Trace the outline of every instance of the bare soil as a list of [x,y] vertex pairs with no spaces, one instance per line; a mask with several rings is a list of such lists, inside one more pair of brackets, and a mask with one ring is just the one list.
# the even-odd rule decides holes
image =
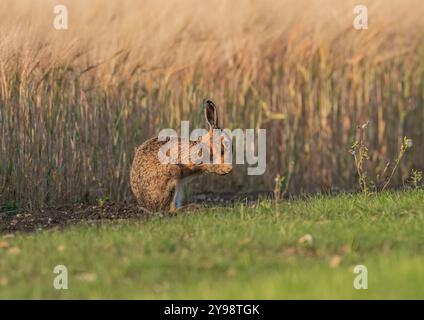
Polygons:
[[[60,229],[83,222],[88,223],[98,223],[102,221],[130,219],[145,219],[152,215],[144,211],[134,203],[121,202],[119,203],[107,203],[103,205],[95,205],[81,204],[51,207],[36,209],[24,209],[6,212],[0,212],[0,233],[29,232],[55,228]],[[198,194],[191,197],[193,202],[208,205],[226,206],[236,201],[246,201],[251,202],[257,199],[261,194],[260,193],[245,193],[241,194],[231,193],[209,194]]]
[[147,217],[147,213],[138,208],[137,204],[119,203],[109,203],[102,206],[84,205],[84,204],[55,207],[51,207],[33,210],[21,210],[16,212],[0,213],[0,233],[10,233],[19,231],[28,232],[53,228],[62,228],[82,222],[94,223],[106,220],[133,219],[138,219]]

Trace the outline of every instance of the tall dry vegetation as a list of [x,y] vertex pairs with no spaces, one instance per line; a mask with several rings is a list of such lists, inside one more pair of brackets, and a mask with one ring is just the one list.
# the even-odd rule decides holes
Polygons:
[[57,31],[52,26],[54,1],[1,0],[0,10],[0,203],[15,202],[26,206],[89,200],[106,196],[119,200],[129,198],[128,173],[135,146],[165,127],[179,128],[179,120],[190,120],[195,127],[203,124],[201,99],[211,96],[220,106],[225,125],[230,128],[267,128],[268,156],[266,175],[249,178],[241,167],[225,183],[230,190],[271,189],[276,172],[290,177],[289,192],[308,191],[331,188],[353,188],[356,180],[354,165],[348,150],[355,137],[355,125],[369,121],[370,171],[379,171],[388,158],[394,158],[404,135],[414,139],[414,145],[396,178],[398,184],[411,167],[423,170],[424,148],[424,37],[424,6],[421,0],[368,0],[370,29],[358,32],[352,28],[354,1],[246,1],[206,1],[184,0],[132,1],[60,1],[69,7],[69,31]]

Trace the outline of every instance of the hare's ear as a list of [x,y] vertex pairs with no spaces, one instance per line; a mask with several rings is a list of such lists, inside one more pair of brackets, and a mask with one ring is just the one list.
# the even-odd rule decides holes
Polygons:
[[205,102],[204,100],[205,110],[205,115],[206,119],[210,126],[210,129],[217,129],[219,128],[218,121],[218,115],[217,108],[214,103],[210,100],[206,100]]

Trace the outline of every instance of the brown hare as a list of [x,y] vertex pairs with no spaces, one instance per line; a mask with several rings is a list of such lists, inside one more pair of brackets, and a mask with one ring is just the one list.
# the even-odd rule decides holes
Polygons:
[[[162,141],[158,138],[151,138],[138,147],[132,165],[130,175],[130,180],[131,188],[139,205],[144,209],[150,212],[164,211],[173,212],[190,206],[181,207],[183,184],[192,177],[200,174],[209,173],[214,173],[220,175],[224,175],[232,172],[232,165],[229,160],[225,164],[224,157],[225,151],[232,148],[230,136],[224,131],[218,131],[214,129],[219,129],[217,108],[212,101],[208,100],[204,104],[206,119],[209,125],[209,129],[207,134],[203,135],[196,141],[186,141],[181,137],[175,138],[174,148],[178,153],[178,158],[175,162],[167,163],[160,161],[159,155],[164,146],[169,141]],[[200,150],[200,156],[204,160],[206,159],[210,161],[192,161],[189,156],[191,151],[199,153],[197,150]],[[181,145],[183,141],[186,142],[185,154]],[[214,131],[220,135],[214,135]],[[219,158],[219,162],[214,160]]]

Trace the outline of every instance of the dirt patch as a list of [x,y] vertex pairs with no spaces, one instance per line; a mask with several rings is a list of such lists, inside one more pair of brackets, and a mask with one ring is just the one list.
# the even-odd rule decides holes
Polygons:
[[0,213],[0,233],[10,233],[19,231],[28,232],[45,229],[56,228],[62,228],[82,222],[92,223],[107,220],[132,219],[138,219],[145,218],[149,215],[134,204],[122,203],[113,204],[109,203],[102,206],[81,205],[54,207],[28,211],[27,210],[5,213]]
[[[110,220],[137,219],[144,219],[150,217],[152,214],[142,210],[136,203],[123,203],[107,203],[103,205],[92,205],[82,204],[52,207],[33,210],[18,210],[7,212],[0,212],[0,233],[11,233],[20,231],[25,232],[29,232],[46,229],[57,228],[62,229],[62,228],[82,222],[93,223]],[[198,203],[207,206],[215,205],[220,206],[228,206],[235,202],[244,202],[251,203],[257,200],[261,196],[270,196],[266,193],[254,192],[256,193],[213,193],[192,195],[191,202]]]

